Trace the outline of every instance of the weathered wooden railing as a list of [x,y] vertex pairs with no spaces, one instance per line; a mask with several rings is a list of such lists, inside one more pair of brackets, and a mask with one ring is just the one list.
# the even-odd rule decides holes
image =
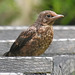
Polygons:
[[5,57],[1,56],[6,52],[10,50],[9,49],[14,41],[20,33],[21,32],[26,29],[28,28],[24,26],[0,26],[0,73],[1,75],[3,74],[5,75],[5,73],[8,74],[10,73],[10,75],[14,74],[15,75],[36,75],[34,74],[41,75],[39,74],[44,75],[48,75],[46,74],[51,75],[75,75],[75,27],[73,26],[56,26],[52,27],[54,28],[54,38],[52,43],[49,48],[48,48],[44,54],[38,57]]

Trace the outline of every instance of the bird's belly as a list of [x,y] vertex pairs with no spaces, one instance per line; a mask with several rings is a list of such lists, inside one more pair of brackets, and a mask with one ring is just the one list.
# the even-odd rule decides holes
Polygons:
[[52,33],[48,31],[49,32],[43,33],[41,35],[41,39],[39,41],[39,45],[38,43],[39,46],[37,50],[36,51],[36,56],[40,55],[45,52],[45,51],[49,46],[51,43],[53,39],[53,34]]

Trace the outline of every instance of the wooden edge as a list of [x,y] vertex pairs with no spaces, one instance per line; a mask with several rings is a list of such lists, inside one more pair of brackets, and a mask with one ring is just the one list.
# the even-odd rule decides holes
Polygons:
[[6,57],[2,56],[1,58],[0,56],[0,59],[50,59],[48,60],[53,61],[53,57],[33,57],[35,56],[30,57],[26,56],[27,57]]
[[0,75],[25,75],[22,73],[0,73]]
[[[29,27],[27,26],[0,26],[0,30],[20,30],[27,29]],[[75,30],[75,26],[53,26],[53,29],[56,30]]]
[[[70,39],[72,38],[63,38],[61,39],[53,39],[54,42],[57,42],[55,41],[59,42],[63,41],[61,42],[71,41],[75,41],[75,38]],[[12,43],[16,40],[0,40],[0,43]]]
[[29,73],[27,74],[23,73],[0,73],[0,75],[52,75],[49,73]]

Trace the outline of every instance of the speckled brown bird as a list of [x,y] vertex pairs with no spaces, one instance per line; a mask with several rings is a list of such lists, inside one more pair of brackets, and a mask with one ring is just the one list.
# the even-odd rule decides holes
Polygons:
[[39,14],[38,18],[35,23],[26,30],[22,32],[16,40],[12,45],[9,52],[5,53],[4,56],[38,56],[44,53],[47,48],[48,48],[51,43],[53,39],[53,26],[52,26],[55,20],[59,18],[64,17],[63,15],[59,15],[52,11],[46,10],[48,11],[44,11]]

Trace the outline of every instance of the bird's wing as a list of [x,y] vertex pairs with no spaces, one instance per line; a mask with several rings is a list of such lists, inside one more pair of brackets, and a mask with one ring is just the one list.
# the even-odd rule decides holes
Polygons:
[[19,51],[28,41],[32,39],[32,38],[35,34],[35,30],[33,29],[29,29],[26,31],[22,32],[13,44],[10,49],[10,52]]

